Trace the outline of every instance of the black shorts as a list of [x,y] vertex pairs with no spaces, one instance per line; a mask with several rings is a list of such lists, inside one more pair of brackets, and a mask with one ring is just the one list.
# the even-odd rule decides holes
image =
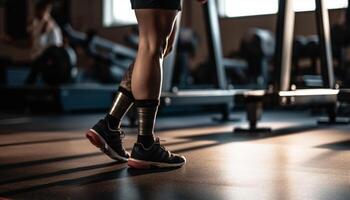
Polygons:
[[131,0],[132,9],[162,9],[177,10],[181,10],[181,0]]

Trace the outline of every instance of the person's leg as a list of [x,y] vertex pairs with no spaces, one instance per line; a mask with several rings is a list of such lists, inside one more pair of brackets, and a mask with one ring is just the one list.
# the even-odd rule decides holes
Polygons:
[[134,63],[132,63],[129,68],[125,73],[120,84],[116,97],[111,108],[109,112],[106,116],[105,119],[109,125],[112,129],[120,129],[122,120],[126,114],[130,109],[132,106],[134,101],[134,97],[131,90],[131,78],[134,65]]
[[160,93],[162,82],[162,65],[165,48],[167,45],[167,38],[171,33],[177,14],[177,10],[145,9],[141,9],[135,11],[138,20],[140,37],[138,52],[132,76],[132,91],[136,101],[135,102],[139,118],[139,132],[138,141],[146,146],[151,146],[154,142],[153,130],[154,128],[154,123],[158,108]]
[[173,51],[173,47],[175,42],[177,32],[179,28],[180,23],[179,16],[177,16],[177,18],[175,22],[174,21],[174,25],[170,35],[168,36],[166,46],[164,46],[164,58],[165,58]]
[[[134,98],[131,86],[134,63],[133,63],[125,74],[121,82],[117,95],[109,112],[104,119],[99,121],[94,127],[87,132],[87,136],[92,143],[113,159],[124,161],[130,156],[123,148],[121,138],[123,134],[120,128],[121,122],[126,113],[127,113],[134,103]],[[163,50],[162,54],[166,54],[163,52],[170,52],[167,48],[171,48],[173,41],[173,37],[169,37],[170,42],[163,43]],[[150,141],[149,139],[148,141],[154,142],[153,133]],[[155,118],[155,113],[153,108],[152,112]],[[143,123],[139,123],[146,125],[151,123]],[[151,127],[153,132],[153,121]],[[144,128],[145,130],[145,126],[140,126]],[[142,132],[148,132],[147,130]],[[145,138],[151,138],[146,136]]]
[[148,168],[152,166],[163,167],[175,167],[182,166],[185,162],[185,158],[171,153],[159,144],[159,139],[155,139],[154,134],[154,126],[158,108],[162,82],[162,64],[167,48],[171,48],[172,44],[168,44],[168,40],[174,27],[178,11],[174,10],[148,9],[141,9],[135,11],[138,20],[140,36],[140,42],[131,81],[132,88],[132,92],[135,98],[135,104],[138,116],[138,137],[137,142],[134,146],[131,156],[128,163],[130,167],[137,168]]
[[133,94],[136,100],[141,99],[151,99],[155,100],[159,99],[161,86],[162,74],[162,63],[164,55],[164,49],[167,45],[167,39],[170,35],[175,23],[175,21],[178,11],[174,10],[148,9],[141,9],[135,11],[138,20],[140,37],[139,47],[132,76],[132,80],[131,85]]
[[89,139],[92,144],[101,149],[101,151],[113,159],[126,162],[129,157],[129,153],[125,151],[123,146],[122,141],[124,134],[121,129],[121,122],[123,118],[133,105],[134,101],[133,95],[131,91],[131,76],[133,69],[134,64],[131,64],[127,72],[125,73],[120,85],[114,101],[109,111],[106,115],[104,119],[100,120],[97,124],[86,133],[87,138]]
[[[121,125],[121,121],[127,112],[133,104],[134,98],[133,94],[132,93],[132,87],[131,83],[134,65],[134,63],[132,63],[129,68],[124,75],[120,84],[120,85],[117,96],[110,111],[106,116],[105,119],[107,120],[111,127],[118,129]],[[175,39],[177,27],[176,21],[175,24],[172,29],[171,33],[167,38],[166,42],[164,43],[162,48],[163,50],[163,55],[164,59],[168,54],[170,54],[173,48],[173,44]]]

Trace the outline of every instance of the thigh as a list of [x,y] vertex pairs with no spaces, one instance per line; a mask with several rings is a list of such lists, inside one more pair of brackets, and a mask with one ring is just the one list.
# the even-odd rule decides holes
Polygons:
[[137,18],[140,36],[140,40],[155,43],[162,46],[166,39],[171,33],[175,24],[176,18],[178,11],[176,10],[153,9],[136,9],[135,12]]

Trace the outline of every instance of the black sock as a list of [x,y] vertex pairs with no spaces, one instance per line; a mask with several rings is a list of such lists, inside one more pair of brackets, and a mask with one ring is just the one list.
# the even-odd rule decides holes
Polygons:
[[143,144],[144,147],[147,148],[153,145],[155,141],[154,135],[152,134],[150,135],[138,135],[137,139],[137,143],[139,143]]
[[137,142],[143,144],[143,146],[147,148],[154,144],[155,139],[154,138],[154,126],[159,104],[159,100],[135,100],[135,105],[137,109],[138,125],[138,137]]

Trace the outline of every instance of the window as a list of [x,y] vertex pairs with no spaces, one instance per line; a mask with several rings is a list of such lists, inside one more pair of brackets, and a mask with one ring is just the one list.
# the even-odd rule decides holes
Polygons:
[[[315,0],[294,0],[294,7],[295,11],[299,12],[302,11],[308,11],[315,10]],[[328,9],[333,9],[346,8],[347,6],[348,0],[326,0],[325,2]]]
[[[276,14],[278,10],[278,0],[218,0],[218,6],[220,15],[224,17],[238,17],[259,15],[272,14]],[[108,27],[113,26],[127,25],[136,24],[136,18],[130,4],[130,0],[103,0],[103,24]],[[315,9],[315,0],[294,0],[295,11],[299,12],[302,11],[310,11]],[[326,4],[329,9],[334,9],[343,8],[347,7],[348,0],[326,0]]]
[[219,12],[222,16],[227,17],[235,17],[250,16],[257,15],[272,14],[277,13],[278,9],[278,0],[220,0],[218,1],[219,5]]
[[120,26],[136,24],[136,18],[134,13],[132,9],[131,10],[130,0],[103,0],[103,25],[107,27],[114,26]]
[[[278,11],[278,0],[218,0],[219,12],[221,16],[226,17],[236,17],[249,16],[269,14],[276,14]],[[310,11],[315,9],[315,0],[294,0],[294,8],[296,12],[305,11]],[[346,8],[348,0],[326,0],[326,6],[330,9]]]

